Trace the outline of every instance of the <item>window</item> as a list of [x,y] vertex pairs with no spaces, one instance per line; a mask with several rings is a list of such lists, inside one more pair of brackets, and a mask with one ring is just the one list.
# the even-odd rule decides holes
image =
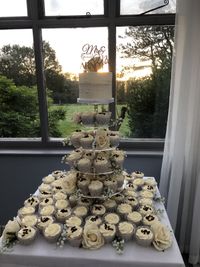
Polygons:
[[[0,147],[28,146],[43,147],[61,147],[61,137],[66,137],[73,131],[79,127],[73,122],[72,117],[74,111],[90,110],[94,107],[77,103],[78,89],[78,75],[82,70],[82,63],[81,55],[84,51],[85,45],[97,50],[103,47],[104,55],[107,60],[103,70],[113,72],[113,94],[115,102],[105,107],[112,111],[115,116],[116,122],[115,129],[120,131],[124,137],[122,144],[139,148],[145,148],[145,144],[162,146],[165,133],[168,104],[170,76],[175,16],[175,0],[170,0],[168,6],[164,0],[144,1],[118,0],[114,1],[102,0],[73,1],[57,0],[19,0],[17,6],[13,8],[16,1],[0,1],[0,84],[2,80],[1,94],[5,94],[1,101],[0,110]],[[13,94],[10,99],[6,99],[5,80]],[[163,8],[155,9],[164,2]],[[8,118],[8,115],[13,113],[13,117]],[[15,128],[18,122],[19,128]],[[146,15],[136,16],[143,13]],[[151,9],[150,13],[145,13]]]

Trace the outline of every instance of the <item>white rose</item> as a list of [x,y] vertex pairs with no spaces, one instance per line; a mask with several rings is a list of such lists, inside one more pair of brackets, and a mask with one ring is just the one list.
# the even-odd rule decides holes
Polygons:
[[169,229],[164,225],[160,222],[155,222],[151,227],[152,230],[154,234],[154,237],[153,244],[156,249],[160,251],[166,250],[168,248],[172,245],[172,236]]
[[104,239],[98,227],[95,223],[86,223],[84,227],[83,234],[83,247],[86,248],[93,249],[97,249],[103,246],[104,244]]
[[5,227],[5,228],[2,235],[3,237],[3,239],[8,239],[13,238],[14,235],[20,230],[20,226],[16,218],[14,218],[13,221],[9,220]]
[[75,191],[76,187],[76,183],[77,179],[76,175],[73,173],[70,174],[63,178],[62,186],[66,193],[70,193],[69,194]]
[[96,133],[95,141],[96,145],[96,146],[98,149],[109,148],[110,146],[110,140],[108,134],[107,136],[107,131],[102,130],[98,130]]

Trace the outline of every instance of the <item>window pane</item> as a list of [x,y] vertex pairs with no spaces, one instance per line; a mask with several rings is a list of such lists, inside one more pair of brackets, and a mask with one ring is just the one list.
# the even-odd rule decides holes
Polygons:
[[[58,137],[62,136],[65,137],[71,134],[76,129],[81,127],[72,121],[73,115],[78,112],[94,109],[92,105],[77,104],[78,92],[79,89],[78,84],[78,74],[83,71],[82,63],[87,62],[91,56],[93,56],[96,49],[100,49],[103,47],[105,51],[103,54],[106,58],[108,54],[108,33],[107,28],[77,28],[73,29],[44,29],[42,33],[44,42],[44,55],[45,59],[46,81],[47,87],[52,100],[49,103],[49,128],[51,137]],[[56,131],[51,129],[54,123],[58,123],[58,127]],[[102,71],[108,71],[108,65],[104,64]],[[90,45],[89,53],[85,52]]]
[[[121,15],[140,14],[158,7],[165,5],[168,1],[168,0],[151,0],[153,1],[145,0],[121,0],[120,9],[120,13]],[[169,3],[169,4],[163,7],[153,11],[149,12],[148,14],[167,13],[175,13],[176,11],[176,0],[169,0]]]
[[1,38],[0,39],[0,137],[36,137],[40,136],[40,125],[38,107],[38,102],[36,85],[34,52],[32,46],[33,42],[31,30],[1,30],[0,33]]
[[103,0],[75,0],[71,1],[61,0],[45,0],[45,14],[48,16],[61,16],[66,15],[64,16],[77,15],[85,15],[89,12],[92,15],[103,15],[104,11]]
[[0,17],[6,17],[23,16],[27,16],[27,11],[26,0],[0,0]]
[[168,108],[171,71],[171,65],[174,40],[174,26],[139,26],[137,27],[121,27],[117,28],[117,103],[119,114],[126,111],[126,115],[120,128],[121,132],[127,137],[144,138],[164,138],[165,136]]

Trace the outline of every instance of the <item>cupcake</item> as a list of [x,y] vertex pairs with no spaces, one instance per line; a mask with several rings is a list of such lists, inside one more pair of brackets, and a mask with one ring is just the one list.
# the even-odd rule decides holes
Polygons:
[[107,213],[106,215],[105,213],[104,219],[105,223],[116,225],[120,222],[120,216],[119,218],[118,214],[114,213]]
[[42,179],[43,183],[47,184],[51,184],[55,179],[56,178],[52,175],[49,175],[47,176]]
[[35,214],[31,215],[27,215],[21,218],[20,223],[22,226],[27,226],[34,227],[37,223],[38,219],[37,215],[33,215]]
[[127,203],[131,205],[133,210],[137,209],[138,207],[138,202],[137,198],[129,196],[125,198],[125,203]]
[[76,247],[80,247],[82,240],[82,234],[83,230],[82,227],[75,225],[73,226],[67,227],[66,237],[71,246]]
[[85,223],[94,223],[98,225],[99,226],[102,222],[102,218],[98,215],[91,215],[87,217],[85,221]]
[[44,198],[51,198],[53,193],[52,190],[51,191],[47,191],[39,192],[38,199],[39,197],[40,201]]
[[124,161],[124,152],[119,150],[116,150],[112,155],[112,160],[115,167],[118,168],[122,169]]
[[53,171],[51,175],[57,179],[59,179],[62,174],[63,176],[64,172],[60,170],[55,170],[57,171]]
[[122,173],[118,174],[115,174],[112,176],[114,180],[115,179],[117,182],[117,188],[122,188],[122,187],[124,184],[124,177]]
[[84,134],[81,130],[77,130],[71,135],[70,140],[71,142],[74,147],[77,148],[81,146],[80,140],[84,135]]
[[116,226],[112,224],[107,223],[103,223],[100,227],[100,232],[103,236],[106,243],[108,243],[112,242],[115,236],[116,232]]
[[71,207],[72,207],[76,206],[77,202],[77,196],[74,194],[73,194],[69,196],[69,202]]
[[115,193],[117,190],[117,184],[118,186],[117,180],[116,180],[111,177],[109,177],[105,179],[104,183],[104,187],[108,189],[112,192]]
[[88,212],[88,208],[85,206],[76,206],[73,210],[73,214],[78,217],[83,218],[85,218],[86,217]]
[[38,187],[38,189],[40,192],[47,191],[51,191],[52,188],[51,185],[43,183]]
[[92,135],[86,134],[80,139],[81,146],[85,149],[91,149],[92,147],[92,145],[94,141],[94,137]]
[[65,162],[66,162],[72,167],[76,166],[76,162],[80,159],[81,159],[82,155],[83,155],[83,151],[79,148],[78,148],[66,157]]
[[117,211],[121,217],[125,219],[128,214],[128,213],[132,212],[132,206],[130,204],[122,203],[118,205],[117,210]]
[[119,133],[117,132],[112,131],[112,133],[111,131],[109,135],[110,139],[110,143],[111,147],[117,147],[119,144],[120,140]]
[[153,214],[148,214],[144,216],[143,219],[143,224],[148,226],[152,226],[151,225],[158,222],[159,220],[157,216]]
[[153,207],[149,205],[143,205],[139,208],[139,212],[143,215],[145,216],[145,215],[154,213],[155,211]]
[[150,191],[144,190],[143,190],[139,192],[139,196],[142,198],[148,198],[153,199],[154,195],[154,193]]
[[149,198],[141,198],[139,199],[139,203],[142,207],[142,205],[147,205],[152,206],[153,204],[153,200]]
[[129,181],[126,185],[126,189],[128,190],[137,191],[138,190],[138,186],[134,184],[134,183]]
[[64,193],[60,191],[58,192],[57,192],[53,195],[53,199],[56,201],[59,200],[68,198],[66,197],[68,196]]
[[92,125],[94,124],[95,116],[95,112],[85,112],[81,114],[81,120],[84,125]]
[[120,237],[126,241],[130,241],[128,240],[133,239],[133,236],[135,232],[135,227],[132,223],[127,221],[122,221],[124,222],[120,222],[118,226],[118,233]]
[[132,212],[127,215],[127,220],[136,225],[139,225],[140,224],[142,220],[142,216],[139,212],[135,211]]
[[65,222],[67,227],[74,226],[80,226],[82,223],[82,219],[77,216],[73,215],[69,217]]
[[20,218],[26,215],[31,215],[35,213],[35,208],[31,206],[25,206],[23,207],[18,210],[18,215]]
[[40,203],[39,205],[40,209],[45,206],[49,205],[53,205],[54,203],[54,202],[53,198],[43,198]]
[[30,206],[36,208],[38,206],[39,202],[39,201],[38,197],[34,196],[29,197],[27,200],[24,201],[24,206],[28,206],[26,207]]
[[144,185],[144,180],[140,178],[135,178],[132,183],[137,186],[137,190],[141,190],[143,185]]
[[108,199],[104,201],[103,204],[105,207],[107,211],[111,212],[115,211],[117,204],[115,200],[113,199]]
[[130,204],[122,203],[118,205],[117,210],[117,211],[121,217],[125,219],[128,214],[128,213],[132,212],[132,206]]
[[52,216],[40,216],[38,219],[37,224],[37,228],[42,231],[50,224],[54,222],[54,220]]
[[17,238],[21,244],[26,245],[30,244],[35,239],[36,235],[36,230],[35,228],[30,226],[25,226],[27,227],[22,227],[17,233]]
[[133,177],[136,178],[143,178],[144,177],[144,173],[140,171],[134,171],[132,174]]
[[77,203],[77,205],[81,206],[85,206],[88,207],[92,205],[92,200],[87,198],[82,197],[84,198],[79,199]]
[[84,158],[86,158],[92,161],[94,159],[95,155],[95,153],[91,151],[86,151],[84,154]]
[[84,158],[80,159],[77,163],[77,167],[80,172],[87,173],[91,173],[91,169],[92,165],[91,160],[90,160],[86,158]]
[[110,121],[111,116],[111,112],[99,112],[101,113],[97,113],[96,116],[96,123],[99,125],[108,125]]
[[43,234],[47,241],[48,240],[50,242],[56,242],[61,234],[62,230],[62,228],[60,224],[56,223],[52,223],[50,224],[44,229]]
[[98,156],[94,161],[94,168],[96,173],[105,173],[110,171],[110,166],[109,162],[106,158],[100,157]]
[[114,200],[115,200],[117,204],[121,204],[124,200],[124,198],[125,198],[123,194],[117,193],[119,194],[115,194],[112,198]]
[[101,150],[110,148],[110,139],[108,135],[108,131],[103,129],[99,129],[96,131],[95,140],[95,148]]
[[94,204],[91,209],[91,213],[94,215],[99,215],[100,216],[104,215],[106,211],[105,207],[101,204]]
[[156,187],[151,185],[147,185],[145,184],[142,188],[142,190],[152,192],[154,195],[156,192]]
[[103,183],[97,180],[94,180],[93,182],[92,180],[88,187],[89,189],[90,195],[95,197],[96,196],[101,196],[103,188]]
[[67,207],[68,208],[63,208],[56,211],[55,215],[56,219],[60,222],[63,222],[63,224],[66,220],[71,214],[71,208]]
[[145,226],[139,226],[136,230],[135,234],[136,240],[136,241],[139,245],[146,246],[150,246],[153,240],[153,233],[151,229],[149,227]]
[[127,189],[123,190],[124,197],[125,196],[136,197],[137,198],[138,197],[138,193],[129,189],[128,187]]
[[55,209],[53,205],[45,205],[47,206],[43,206],[39,211],[39,214],[42,216],[50,216],[54,215],[55,211]]
[[89,177],[81,177],[78,181],[77,186],[78,184],[78,187],[81,191],[82,194],[87,195],[89,191],[88,187],[90,183],[90,181]]
[[146,185],[152,186],[156,187],[157,186],[157,182],[156,181],[153,177],[151,177],[144,179],[145,186]]
[[55,203],[55,208],[59,210],[60,209],[64,209],[68,207],[69,205],[69,201],[65,199],[59,199],[61,200],[57,200]]

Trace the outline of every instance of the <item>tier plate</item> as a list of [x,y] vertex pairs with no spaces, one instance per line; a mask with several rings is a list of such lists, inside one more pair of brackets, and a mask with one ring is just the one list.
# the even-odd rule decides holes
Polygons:
[[78,98],[77,101],[78,103],[89,104],[107,104],[112,103],[114,102],[114,98],[106,99],[92,99]]

